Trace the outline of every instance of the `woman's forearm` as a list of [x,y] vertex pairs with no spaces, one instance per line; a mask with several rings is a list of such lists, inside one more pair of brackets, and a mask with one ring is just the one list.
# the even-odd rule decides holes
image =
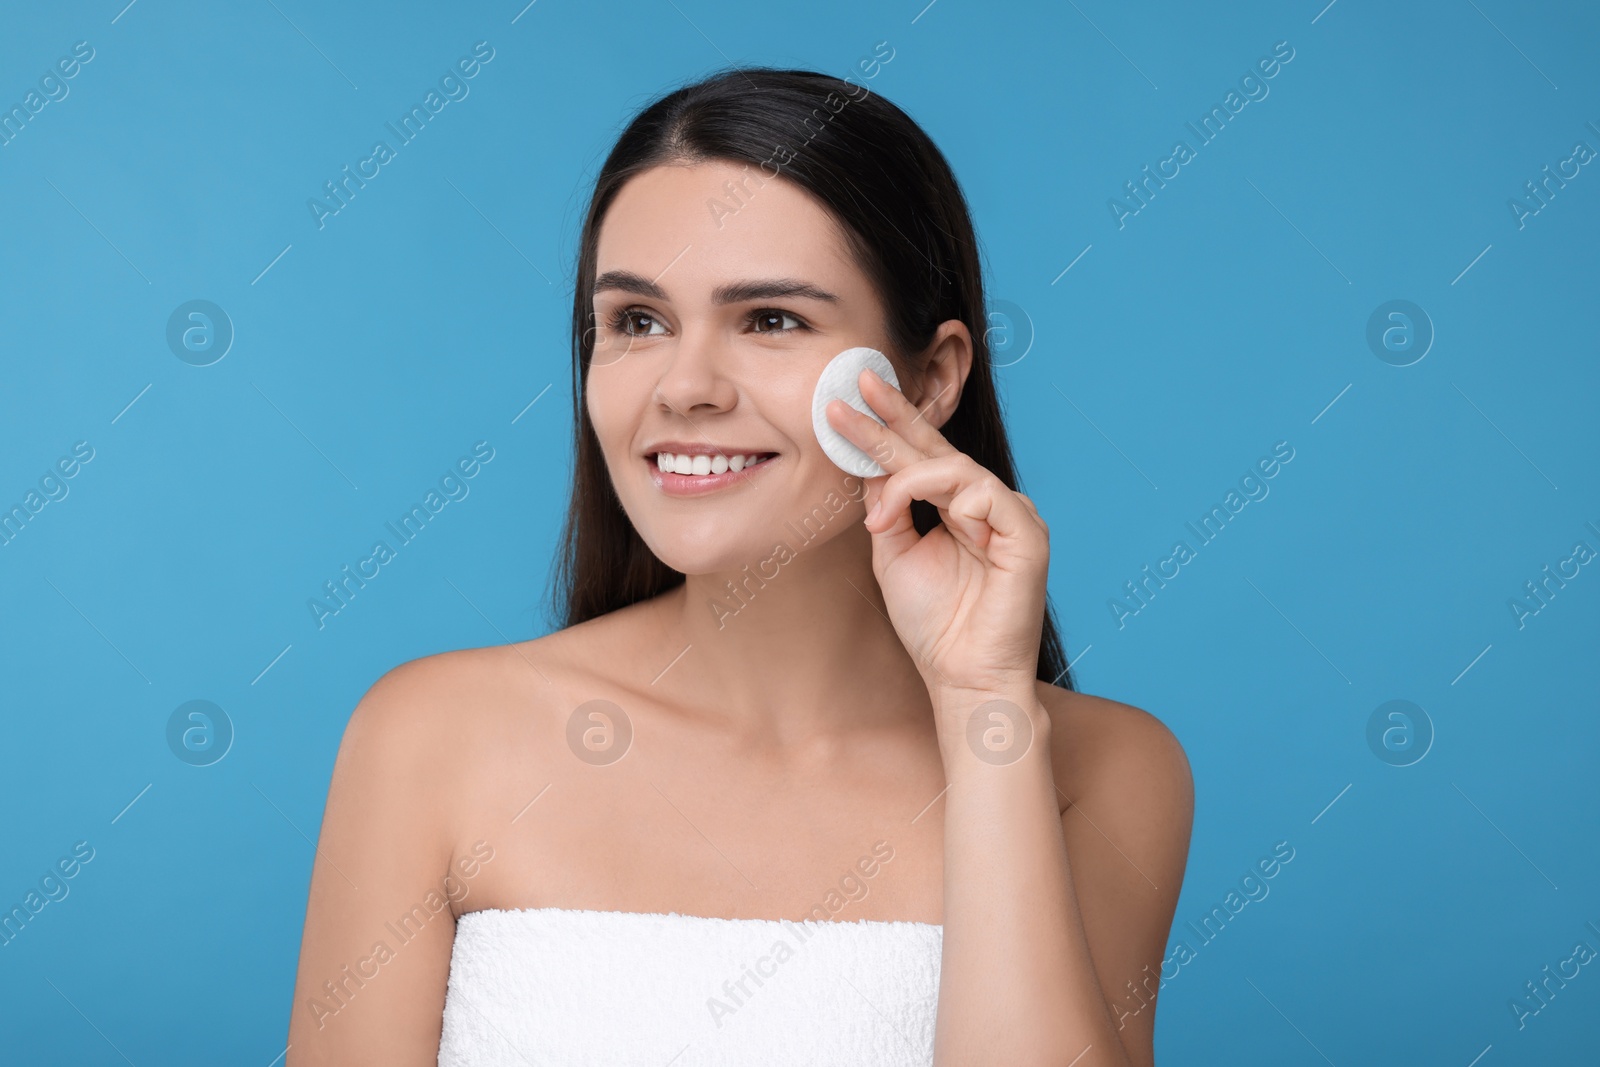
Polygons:
[[[1130,1064],[1094,969],[1072,880],[1051,764],[1048,714],[1031,690],[1010,692],[941,691],[933,694],[946,770],[943,943],[934,1061],[940,1067],[1071,1065],[1075,1067],[1126,1067]],[[976,727],[968,728],[975,710],[995,700],[1007,703],[984,710]]]

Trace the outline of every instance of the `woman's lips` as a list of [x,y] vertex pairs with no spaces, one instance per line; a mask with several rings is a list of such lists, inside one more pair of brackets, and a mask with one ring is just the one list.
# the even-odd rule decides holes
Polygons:
[[721,474],[685,475],[661,470],[655,456],[645,457],[651,478],[657,487],[668,495],[684,497],[697,496],[749,480],[779,459],[779,454],[774,454],[753,465],[745,467],[737,472],[729,470]]

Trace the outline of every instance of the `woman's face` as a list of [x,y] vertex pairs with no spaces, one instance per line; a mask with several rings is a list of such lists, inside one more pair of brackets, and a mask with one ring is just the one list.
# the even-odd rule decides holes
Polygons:
[[[798,552],[798,539],[788,526],[810,518],[819,543],[860,519],[862,484],[830,462],[813,434],[811,408],[813,390],[826,363],[848,347],[869,346],[887,354],[905,386],[907,369],[887,345],[884,310],[874,288],[850,256],[835,221],[810,195],[785,180],[766,178],[759,168],[719,162],[654,167],[628,181],[614,200],[598,233],[594,356],[587,381],[587,406],[621,504],[648,547],[669,566],[689,575],[759,566],[782,541]],[[749,469],[706,477],[675,471],[680,463],[691,472],[753,454],[770,456]],[[658,453],[692,457],[662,471]]]

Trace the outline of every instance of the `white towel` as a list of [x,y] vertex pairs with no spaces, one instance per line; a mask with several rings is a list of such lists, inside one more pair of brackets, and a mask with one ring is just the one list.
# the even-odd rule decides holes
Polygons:
[[453,946],[438,1067],[575,1067],[579,1065],[693,1067],[736,1064],[925,1067],[931,1063],[943,927],[914,922],[729,919],[679,915],[547,908],[473,911],[459,918]]

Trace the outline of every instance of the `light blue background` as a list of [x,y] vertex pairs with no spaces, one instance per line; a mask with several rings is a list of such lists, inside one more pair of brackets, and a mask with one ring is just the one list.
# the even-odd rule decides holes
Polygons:
[[[1,152],[0,503],[9,509],[80,439],[95,456],[0,554],[4,625],[2,906],[9,909],[79,839],[97,854],[0,955],[7,1059],[84,1064],[272,1063],[284,1049],[313,848],[336,748],[351,708],[382,671],[419,655],[546,633],[543,595],[568,487],[570,284],[586,187],[627,117],[664,90],[728,62],[805,66],[844,76],[882,40],[895,55],[868,84],[925,124],[964,182],[991,270],[991,297],[1022,307],[1032,348],[999,373],[1026,485],[1054,530],[1051,588],[1083,689],[1145,707],[1177,731],[1196,772],[1197,818],[1175,940],[1281,840],[1296,856],[1162,991],[1156,1043],[1161,1064],[1592,1063],[1600,1033],[1600,968],[1588,966],[1520,1030],[1507,1003],[1600,926],[1594,674],[1600,567],[1591,562],[1520,629],[1507,602],[1581,540],[1600,550],[1595,410],[1600,164],[1590,164],[1520,229],[1507,202],[1581,140],[1600,151],[1600,14],[1582,3],[1226,4],[733,3],[334,5],[278,0],[221,5],[114,0],[8,10],[0,43],[0,103],[9,109],[80,39],[96,56]],[[320,631],[305,604],[481,439],[496,450],[469,490]],[[320,231],[305,206],[480,39],[496,50],[470,86]],[[1296,450],[1269,488],[1121,629],[1106,605],[1282,439]],[[1121,230],[1106,204],[1230,89],[1283,39],[1295,58]],[[226,758],[202,769],[178,761],[164,738],[171,711],[192,698],[219,703],[237,732]],[[227,357],[203,369],[178,360],[164,341],[168,316],[192,298],[217,302],[237,331]],[[1425,359],[1395,368],[1367,348],[1367,317],[1393,298],[1420,304],[1437,333]],[[1422,706],[1437,734],[1420,763],[1391,767],[1367,746],[1368,717],[1391,698]]]

